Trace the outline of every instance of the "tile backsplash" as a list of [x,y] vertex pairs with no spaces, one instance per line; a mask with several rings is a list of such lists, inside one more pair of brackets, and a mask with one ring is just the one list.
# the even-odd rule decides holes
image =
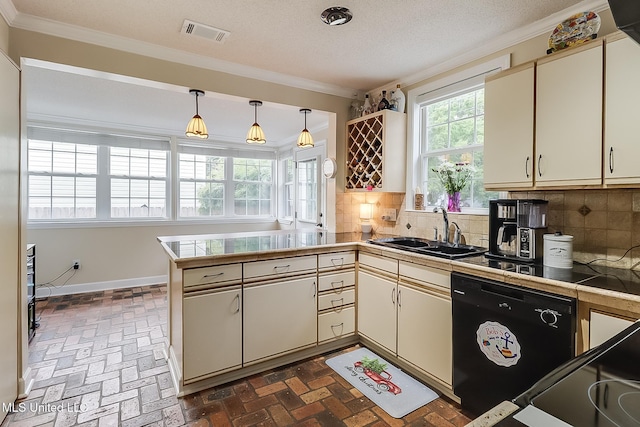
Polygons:
[[[560,231],[565,234],[574,236],[574,260],[584,262],[599,259],[598,264],[607,264],[614,267],[640,269],[640,248],[632,250],[623,257],[626,251],[633,246],[640,245],[640,189],[609,189],[607,190],[577,190],[555,191],[513,192],[509,194],[509,198],[536,198],[549,200],[548,221],[548,232]],[[373,217],[372,222],[374,233],[433,238],[435,226],[438,230],[438,234],[442,235],[442,214],[428,211],[406,211],[405,206],[405,193],[374,193],[348,192],[337,194],[337,232],[345,232],[360,231],[360,203],[373,203]],[[488,217],[484,215],[473,215],[461,213],[449,213],[449,222],[455,221],[461,229],[467,244],[488,246]],[[398,213],[396,222],[383,221],[382,217],[384,208],[395,208]]]

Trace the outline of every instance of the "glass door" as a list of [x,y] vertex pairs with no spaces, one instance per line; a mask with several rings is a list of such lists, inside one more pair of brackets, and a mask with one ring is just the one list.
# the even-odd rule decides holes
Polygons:
[[321,173],[320,168],[322,155],[318,149],[315,148],[296,153],[295,186],[295,224],[296,228],[309,228],[322,227],[322,212],[323,206]]

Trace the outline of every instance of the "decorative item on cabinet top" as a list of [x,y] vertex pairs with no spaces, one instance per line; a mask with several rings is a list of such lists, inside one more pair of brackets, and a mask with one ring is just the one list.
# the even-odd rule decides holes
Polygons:
[[570,47],[579,45],[596,38],[601,24],[601,19],[597,13],[590,11],[573,15],[556,26],[549,38],[547,54]]

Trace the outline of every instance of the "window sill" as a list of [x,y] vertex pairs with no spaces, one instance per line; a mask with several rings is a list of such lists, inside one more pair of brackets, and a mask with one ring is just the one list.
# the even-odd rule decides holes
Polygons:
[[98,228],[113,228],[136,227],[167,227],[201,225],[228,224],[240,224],[244,223],[248,224],[263,223],[267,224],[272,223],[278,223],[275,217],[262,217],[258,218],[226,218],[204,219],[197,218],[193,219],[172,220],[168,219],[161,219],[130,221],[87,221],[81,222],[77,221],[35,222],[27,222],[27,229],[43,229]]

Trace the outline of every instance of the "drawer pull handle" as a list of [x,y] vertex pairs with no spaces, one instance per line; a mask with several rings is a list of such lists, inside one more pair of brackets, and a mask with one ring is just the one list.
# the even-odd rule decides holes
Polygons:
[[396,301],[396,290],[394,287],[391,292],[391,300],[394,305],[395,305]]
[[[333,281],[331,282],[331,286],[334,291],[339,294],[342,293],[342,292],[344,288],[344,280],[339,280],[341,281]],[[340,284],[340,285],[337,289],[334,285],[336,284]]]
[[[334,336],[339,336],[343,334],[343,330],[344,322],[334,325],[331,325],[331,329]],[[340,330],[339,334],[336,334],[334,330],[334,328],[340,328]]]
[[613,174],[614,168],[613,147],[610,147],[609,156],[609,169],[611,174]]
[[278,271],[279,270],[288,270],[290,267],[290,265],[283,265],[281,266],[274,266],[274,269],[277,273]]
[[[334,310],[334,312],[341,312],[344,304],[344,298],[339,298],[341,299],[332,299],[331,302],[332,307]],[[334,304],[335,302],[339,302],[339,304],[338,305]],[[337,307],[337,311],[336,309]]]
[[236,300],[237,306],[235,311],[234,314],[239,312],[240,310],[240,296],[238,293],[235,298]]
[[223,273],[225,272],[221,272],[216,274],[211,274],[205,275],[204,274],[203,279],[217,277],[219,277],[225,274]]
[[317,285],[315,280],[313,283],[313,298],[315,299],[317,292]]
[[538,174],[541,178],[542,175],[541,168],[542,155],[539,155],[537,164]]
[[399,307],[401,307],[401,289],[399,289],[397,293],[398,308]]
[[529,165],[530,157],[528,156],[526,157],[525,166],[525,170],[526,178],[528,178],[530,177],[529,170]]
[[[344,264],[344,258],[340,257],[342,258],[333,258],[331,259],[331,263],[332,263],[334,267],[342,267]],[[336,261],[339,261],[339,264],[336,263]]]

